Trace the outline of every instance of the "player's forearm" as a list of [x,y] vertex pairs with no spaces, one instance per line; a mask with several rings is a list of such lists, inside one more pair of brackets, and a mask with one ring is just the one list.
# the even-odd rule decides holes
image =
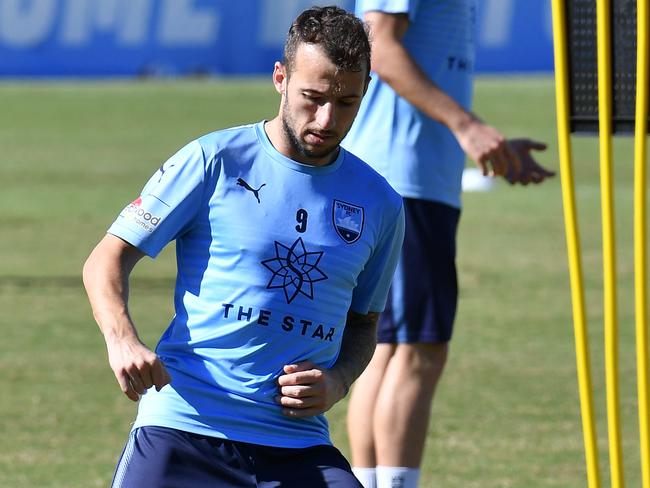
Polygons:
[[352,384],[362,373],[370,361],[374,353],[376,346],[376,342],[377,324],[379,313],[373,312],[364,315],[349,311],[340,353],[337,361],[331,370],[337,374],[341,380],[344,391],[343,396],[347,393]]
[[384,82],[388,83],[395,92],[431,118],[445,125],[454,133],[460,132],[468,125],[475,121],[476,117],[465,109],[435,84],[426,74],[398,40],[379,38],[373,44],[373,51],[372,68]]
[[83,269],[83,281],[91,306],[94,317],[107,342],[137,338],[137,334],[128,310],[128,279],[132,267],[112,251],[103,240],[93,251],[85,263]]

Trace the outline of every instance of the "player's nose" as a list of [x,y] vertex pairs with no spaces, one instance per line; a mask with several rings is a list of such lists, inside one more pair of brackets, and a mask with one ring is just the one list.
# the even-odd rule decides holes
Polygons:
[[319,106],[316,114],[316,122],[321,129],[329,130],[335,127],[336,121],[334,107],[334,105],[330,102],[323,104]]

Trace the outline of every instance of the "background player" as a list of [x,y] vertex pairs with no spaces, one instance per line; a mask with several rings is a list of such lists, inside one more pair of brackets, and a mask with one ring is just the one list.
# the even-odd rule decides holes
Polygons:
[[503,176],[511,183],[539,183],[553,174],[535,162],[529,151],[545,149],[544,144],[526,139],[507,140],[498,130],[482,121],[470,111],[474,60],[474,29],[476,2],[471,0],[357,0],[356,13],[370,24],[372,44],[372,68],[375,74],[354,125],[343,145],[377,169],[405,199],[406,231],[402,257],[398,265],[386,312],[380,319],[378,347],[370,365],[356,383],[349,405],[348,426],[354,470],[364,485],[396,488],[417,486],[433,395],[447,358],[457,300],[457,286],[455,262],[455,239],[460,210],[461,180],[466,154],[477,163],[485,175]]

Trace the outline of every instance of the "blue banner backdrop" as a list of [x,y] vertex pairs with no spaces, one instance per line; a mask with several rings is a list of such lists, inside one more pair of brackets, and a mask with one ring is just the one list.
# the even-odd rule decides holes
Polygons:
[[[298,0],[0,0],[0,76],[23,77],[48,77],[71,76],[75,77],[208,74],[215,75],[249,75],[270,73],[274,61],[280,58],[283,41],[290,22],[301,10],[315,4],[336,4],[349,9],[353,8],[353,0],[324,1]],[[550,0],[479,0],[477,27],[478,41],[477,72],[547,72],[553,70]]]

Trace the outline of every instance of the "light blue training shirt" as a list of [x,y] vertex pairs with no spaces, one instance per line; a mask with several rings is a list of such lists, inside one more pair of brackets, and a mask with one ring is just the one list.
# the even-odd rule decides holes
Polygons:
[[155,349],[173,378],[159,393],[152,388],[141,398],[135,427],[155,425],[244,442],[283,447],[303,447],[330,443],[327,422],[323,415],[302,419],[286,418],[274,399],[278,394],[277,379],[285,365],[308,360],[329,369],[337,360],[349,308],[361,314],[383,310],[402,240],[404,220],[401,198],[377,172],[343,148],[334,163],[321,167],[300,164],[280,154],[270,143],[263,122],[211,133],[188,144],[162,165],[145,186],[140,197],[125,208],[108,231],[135,246],[153,258],[171,241],[175,240],[178,272],[175,288],[175,316]]
[[[375,168],[402,196],[440,202],[457,208],[461,206],[461,181],[465,158],[464,154],[451,132],[444,126],[428,117],[399,95],[373,72],[370,85],[352,129],[343,143],[345,147]],[[408,14],[409,27],[402,41],[407,50],[424,72],[445,92],[467,110],[471,106],[474,63],[476,0],[356,0],[356,14],[363,19],[364,12],[373,11]]]

